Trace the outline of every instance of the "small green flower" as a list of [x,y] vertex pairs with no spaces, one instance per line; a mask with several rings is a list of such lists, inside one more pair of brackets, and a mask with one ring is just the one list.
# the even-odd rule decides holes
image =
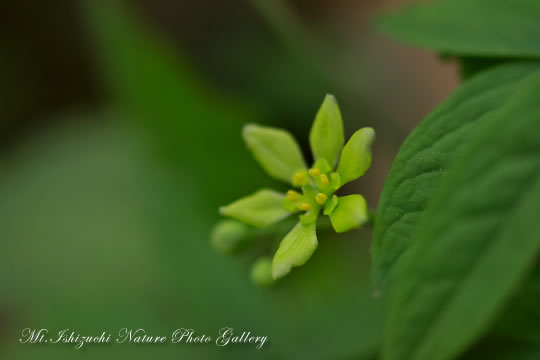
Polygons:
[[[271,190],[264,189],[221,208],[221,214],[257,228],[267,228],[294,214],[300,214],[298,223],[283,239],[271,262],[271,275],[273,279],[278,279],[289,273],[292,267],[303,265],[311,256],[317,247],[316,222],[321,212],[329,217],[335,231],[341,233],[360,226],[368,221],[368,212],[366,200],[360,195],[336,196],[335,192],[345,184],[362,176],[371,165],[371,145],[376,134],[372,128],[363,128],[355,132],[345,145],[342,117],[337,103],[333,95],[327,95],[315,118],[309,138],[315,161],[311,168],[307,167],[298,145],[290,133],[284,130],[251,124],[244,126],[243,137],[254,156],[269,175],[290,184],[295,188],[284,194]],[[262,271],[270,267],[259,265],[256,269],[257,278],[263,278]]]

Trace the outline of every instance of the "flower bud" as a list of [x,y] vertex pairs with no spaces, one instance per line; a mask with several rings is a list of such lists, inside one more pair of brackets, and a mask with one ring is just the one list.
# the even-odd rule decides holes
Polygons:
[[244,223],[234,220],[222,220],[214,226],[211,235],[211,244],[219,251],[225,253],[231,253],[238,249],[242,245],[251,239],[252,228]]
[[275,281],[272,276],[272,260],[267,257],[262,257],[256,261],[253,265],[251,269],[251,280],[257,285],[266,287],[272,285]]

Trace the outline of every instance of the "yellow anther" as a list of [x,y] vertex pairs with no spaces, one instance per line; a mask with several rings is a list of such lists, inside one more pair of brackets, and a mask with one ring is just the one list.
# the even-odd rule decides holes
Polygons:
[[306,184],[307,180],[305,174],[302,172],[297,172],[293,177],[293,185],[298,186],[300,186]]
[[321,173],[320,169],[316,168],[310,168],[308,172],[310,176],[314,177],[314,178],[319,175],[321,174]]
[[318,193],[315,198],[316,202],[321,205],[323,205],[326,201],[328,196],[323,193]]
[[287,199],[291,201],[296,201],[300,198],[300,194],[298,192],[291,190],[290,189],[287,193]]
[[328,177],[324,174],[321,174],[320,177],[321,184],[326,187],[327,186],[329,185],[329,181]]
[[298,205],[298,209],[304,211],[309,211],[311,208],[311,204],[310,204],[306,202],[302,203]]

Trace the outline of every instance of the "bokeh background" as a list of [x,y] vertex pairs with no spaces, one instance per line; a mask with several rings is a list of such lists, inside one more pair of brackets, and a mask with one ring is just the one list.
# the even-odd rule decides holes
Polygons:
[[[307,138],[311,122],[326,92],[336,94],[343,113],[347,137],[360,127],[373,126],[377,132],[373,164],[367,175],[345,190],[364,194],[374,209],[397,148],[417,122],[445,98],[458,83],[455,66],[430,54],[393,43],[374,32],[372,21],[377,14],[404,5],[404,0],[251,0],[228,2],[215,0],[61,1],[2,0],[0,10],[0,358],[5,359],[135,359],[155,356],[164,359],[332,359],[369,358],[376,354],[382,322],[382,305],[370,295],[369,228],[338,236],[330,231],[319,232],[319,246],[312,259],[270,290],[252,285],[249,276],[250,266],[266,249],[259,245],[227,258],[209,244],[209,234],[218,217],[218,207],[264,186],[285,189],[266,176],[243,146],[240,133],[244,123],[255,122],[290,129],[309,155]],[[90,345],[78,351],[71,345],[21,345],[17,343],[23,328],[71,329],[86,335],[127,328],[144,328],[150,334],[168,334],[176,328],[189,327],[213,337],[224,326],[269,336],[270,342],[260,351],[249,345],[232,345],[222,348],[211,345]]]

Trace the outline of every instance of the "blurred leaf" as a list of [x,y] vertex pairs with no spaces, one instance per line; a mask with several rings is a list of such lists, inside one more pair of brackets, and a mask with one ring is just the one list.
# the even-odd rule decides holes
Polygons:
[[457,359],[462,360],[477,360],[481,359],[498,360],[537,360],[540,356],[540,344],[532,342],[523,341],[501,337],[493,336],[489,336],[474,346],[472,349],[462,356]]
[[488,335],[472,347],[460,360],[492,359],[497,360],[537,360],[540,356],[540,311],[538,305],[540,301],[540,267],[536,266],[505,306],[503,311],[497,318]]
[[422,219],[417,232],[417,239],[400,266],[391,293],[390,306],[383,355],[384,360],[412,360],[451,359],[462,352],[486,331],[501,307],[510,297],[527,274],[540,249],[540,224],[537,220],[537,209],[540,198],[540,105],[538,98],[540,91],[540,73],[536,72],[520,84],[509,99],[497,110],[488,115],[476,128],[473,136],[450,168]]
[[[90,31],[94,38],[99,60],[113,101],[123,120],[138,127],[149,139],[162,157],[169,163],[183,169],[189,168],[180,176],[196,178],[207,189],[219,189],[226,183],[228,191],[206,191],[200,194],[199,202],[215,206],[230,201],[231,194],[242,194],[248,181],[241,182],[242,172],[251,174],[253,181],[262,186],[269,183],[261,174],[253,171],[257,166],[249,158],[241,141],[241,129],[244,123],[257,120],[256,115],[247,111],[234,100],[209,88],[178,52],[174,52],[169,45],[145,27],[129,8],[123,6],[123,1],[96,0],[84,2]],[[260,186],[252,186],[253,191]]]
[[[40,139],[34,139],[24,149],[16,151],[11,157],[2,159],[2,176],[0,180],[0,226],[2,230],[2,250],[0,254],[0,309],[4,301],[15,301],[14,328],[8,329],[9,345],[0,350],[0,357],[12,359],[40,358],[45,359],[64,359],[96,356],[103,359],[128,358],[145,358],[149,351],[126,347],[90,347],[81,352],[70,346],[22,346],[15,342],[24,327],[46,327],[53,333],[68,328],[81,333],[93,334],[107,331],[115,333],[122,327],[145,327],[151,331],[161,332],[169,330],[162,327],[155,311],[149,301],[159,273],[154,244],[151,240],[152,224],[145,209],[149,194],[149,182],[157,181],[156,168],[145,167],[139,155],[142,149],[128,134],[111,127],[82,126],[78,128],[56,129]],[[154,354],[163,358],[174,358],[174,352],[160,347],[154,349]],[[178,186],[188,185],[177,181]]]
[[461,57],[457,60],[460,66],[460,72],[461,78],[465,80],[481,72],[502,64],[509,61],[507,59],[495,58],[468,57]]
[[[371,352],[380,339],[381,306],[370,298],[368,277],[367,234],[359,242],[357,233],[351,241],[332,241],[327,232],[322,232],[321,252],[312,256],[311,261],[271,290],[258,289],[250,283],[249,265],[253,261],[252,257],[231,260],[217,253],[208,245],[208,230],[214,222],[213,209],[195,206],[203,188],[189,177],[180,178],[165,168],[152,156],[137,131],[126,128],[94,126],[71,129],[58,129],[20,149],[9,159],[2,159],[0,226],[2,230],[2,250],[0,254],[0,311],[4,312],[10,302],[14,304],[13,323],[3,323],[4,339],[11,345],[0,349],[0,357],[8,359],[70,359],[85,358],[116,359],[120,358],[145,359],[154,356],[164,359],[190,358],[205,359],[297,359],[306,356],[315,359],[337,358],[345,354]],[[168,334],[174,329],[188,326],[214,336],[221,327],[228,326],[269,336],[270,345],[259,351],[245,345],[223,348],[215,346],[139,346],[133,345],[89,346],[86,351],[78,351],[69,346],[24,346],[10,340],[18,338],[21,329],[29,326],[43,326],[55,331],[66,328],[90,334],[106,331],[115,332],[123,327],[144,328],[154,334]],[[328,333],[328,328],[340,328],[342,333],[334,335]],[[91,123],[104,124],[98,117],[90,117]],[[320,326],[312,326],[314,318]],[[325,346],[314,346],[314,341]]]
[[470,134],[476,132],[476,124],[481,120],[504,104],[506,100],[525,79],[540,68],[537,64],[520,63],[498,67],[483,73],[463,85],[437,109],[420,123],[405,141],[395,159],[384,186],[378,206],[374,232],[374,241],[372,247],[372,255],[374,263],[374,283],[377,288],[381,288],[389,279],[397,262],[414,240],[412,233],[423,214],[427,201],[451,162],[461,152],[461,146],[467,139]]
[[540,45],[537,40],[540,36],[540,3],[536,0],[438,0],[431,3],[411,5],[396,13],[384,16],[379,22],[379,28],[384,32],[401,40],[447,54],[490,57],[503,57],[536,58],[540,57]]
[[538,350],[540,353],[540,309],[538,305],[540,302],[540,268],[537,266],[524,282],[505,307],[504,311],[498,318],[491,332],[497,335],[527,341],[534,341],[539,343]]

